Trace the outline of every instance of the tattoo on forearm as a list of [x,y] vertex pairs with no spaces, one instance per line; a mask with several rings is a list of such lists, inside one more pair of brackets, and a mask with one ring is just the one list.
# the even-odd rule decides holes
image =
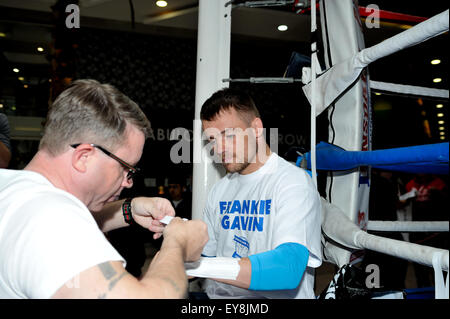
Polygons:
[[[124,271],[119,275],[117,276],[116,277],[117,273],[109,262],[104,262],[106,263],[103,263],[98,266],[100,269],[105,279],[109,280],[108,291],[109,292],[113,289],[120,280],[127,275],[128,275],[128,272]],[[107,291],[98,295],[99,300],[100,299],[105,299],[107,295]]]
[[172,285],[178,293],[180,290],[180,289],[176,283],[170,278],[166,277],[161,278],[166,281]]
[[[172,280],[173,279],[167,277],[163,277],[162,279],[171,284],[173,288],[174,288],[176,292],[180,292],[181,291],[180,287],[176,284],[176,282]],[[181,297],[183,298],[186,298],[188,295],[188,290],[187,290],[183,292],[185,294]]]

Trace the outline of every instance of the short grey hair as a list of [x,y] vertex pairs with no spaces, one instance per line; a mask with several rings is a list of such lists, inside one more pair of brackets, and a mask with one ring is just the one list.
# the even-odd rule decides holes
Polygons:
[[152,135],[151,125],[146,116],[137,104],[113,86],[108,84],[102,84],[95,80],[86,79],[75,81],[59,95],[51,106],[48,113],[43,136],[40,142],[39,149],[45,149],[54,155],[58,155],[73,143],[96,143],[112,150],[123,145],[125,131],[127,124],[131,124],[143,132],[146,138]]

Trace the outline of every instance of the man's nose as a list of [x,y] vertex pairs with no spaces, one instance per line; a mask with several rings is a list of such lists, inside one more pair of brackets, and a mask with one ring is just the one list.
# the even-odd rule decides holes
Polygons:
[[216,154],[221,155],[225,152],[225,144],[223,140],[221,139],[217,139],[215,147],[215,150]]

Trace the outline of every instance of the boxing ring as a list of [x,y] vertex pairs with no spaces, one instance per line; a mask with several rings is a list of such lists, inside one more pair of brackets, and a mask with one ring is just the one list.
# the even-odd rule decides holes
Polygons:
[[[311,151],[298,159],[297,165],[311,170],[313,181],[317,186],[317,170],[326,170],[332,173],[327,179],[327,198],[322,198],[322,223],[324,260],[339,266],[360,262],[365,248],[435,268],[436,298],[448,298],[448,274],[445,285],[443,271],[449,273],[449,251],[368,234],[366,230],[397,231],[407,232],[416,231],[448,231],[448,222],[394,222],[370,221],[368,208],[370,187],[370,168],[375,167],[404,172],[448,174],[448,143],[413,147],[414,153],[411,149],[371,150],[372,126],[370,95],[370,88],[407,95],[420,96],[448,100],[448,91],[399,84],[371,81],[367,70],[368,64],[391,54],[415,45],[448,31],[449,11],[445,11],[369,48],[365,48],[358,6],[351,0],[323,0],[318,2],[325,64],[325,70],[321,69],[318,59],[318,42],[311,43],[311,68],[303,68],[303,90],[311,106]],[[231,6],[228,0],[199,0],[198,46],[194,138],[193,205],[193,218],[200,219],[209,188],[224,174],[208,158],[201,136],[200,108],[204,101],[215,91],[228,86],[229,69],[231,19]],[[316,117],[324,111],[328,112],[333,127],[329,129],[329,143],[316,144]],[[316,15],[316,0],[311,0],[311,25],[312,39],[318,39]]]

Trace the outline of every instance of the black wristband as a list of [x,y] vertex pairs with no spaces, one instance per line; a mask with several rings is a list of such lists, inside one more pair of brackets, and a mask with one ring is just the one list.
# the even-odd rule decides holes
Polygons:
[[126,198],[122,205],[122,210],[124,218],[124,221],[128,224],[132,224],[134,221],[132,217],[131,204],[131,198]]

